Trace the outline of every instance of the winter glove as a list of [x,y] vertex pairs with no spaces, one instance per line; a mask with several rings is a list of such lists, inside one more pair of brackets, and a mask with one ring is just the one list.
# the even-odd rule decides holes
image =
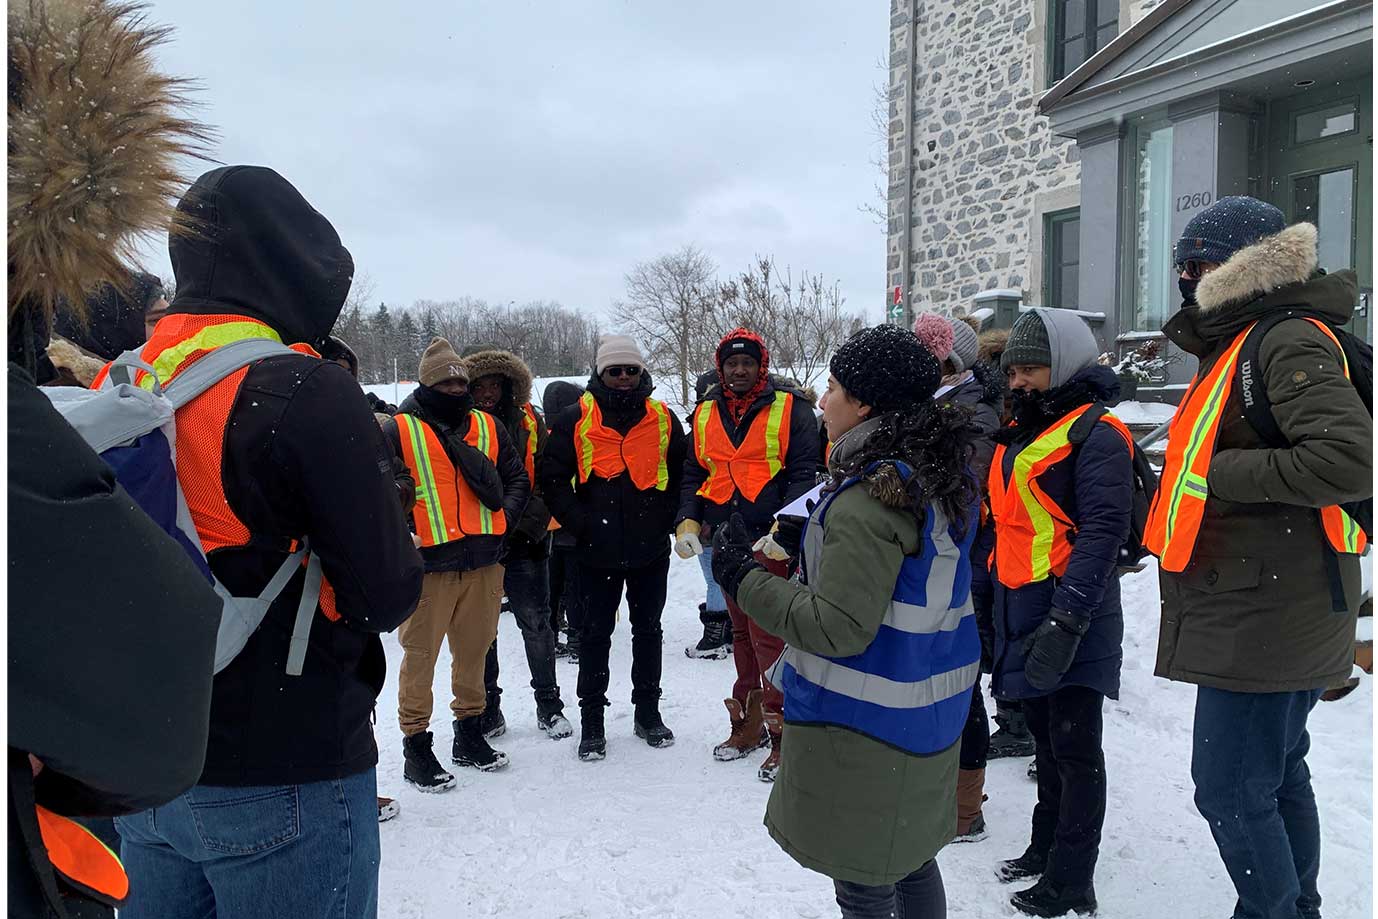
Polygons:
[[752,570],[764,570],[762,565],[754,559],[750,534],[740,514],[734,513],[728,524],[718,529],[713,540],[712,572],[715,580],[724,594],[735,602],[738,589],[743,578]]
[[703,554],[704,550],[700,538],[701,526],[699,522],[691,519],[684,519],[676,529],[675,550],[677,555],[681,558],[686,560]]
[[1089,627],[1089,619],[1075,616],[1064,610],[1052,608],[1046,620],[1024,642],[1026,680],[1033,688],[1044,691],[1053,690],[1065,675],[1073,661],[1080,642]]
[[803,527],[806,522],[805,518],[789,515],[778,517],[770,532],[754,544],[753,551],[758,552],[773,561],[787,561],[798,556]]

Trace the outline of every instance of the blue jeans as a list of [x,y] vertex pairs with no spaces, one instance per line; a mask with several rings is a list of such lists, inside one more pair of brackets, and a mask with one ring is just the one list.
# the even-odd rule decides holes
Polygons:
[[1321,692],[1241,693],[1199,686],[1194,725],[1192,765],[1196,806],[1208,823],[1238,895],[1233,919],[1308,919],[1319,916],[1321,900],[1317,889],[1320,855],[1319,817],[1305,757],[1310,748],[1306,722]]
[[131,895],[120,913],[122,919],[372,919],[377,916],[380,849],[374,769],[347,778],[299,785],[228,787],[198,785],[165,806],[116,819],[123,861],[130,879]]
[[706,584],[706,611],[722,613],[727,612],[727,606],[725,597],[715,580],[712,571],[712,559],[713,553],[711,547],[705,546],[703,553],[698,558]]

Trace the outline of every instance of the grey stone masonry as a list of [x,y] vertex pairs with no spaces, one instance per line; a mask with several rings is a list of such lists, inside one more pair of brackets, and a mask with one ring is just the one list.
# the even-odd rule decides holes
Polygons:
[[[1042,305],[1043,220],[1046,214],[1079,205],[1080,162],[1075,142],[1052,135],[1046,118],[1035,115],[1037,98],[1048,88],[1047,20],[1055,0],[891,0],[887,292],[901,286],[907,294],[907,318],[926,309],[959,316],[973,309],[972,296],[985,289],[1021,289],[1025,304]],[[1146,15],[1161,0],[1121,0],[1120,30]],[[907,133],[906,104],[912,114],[912,136]],[[905,278],[906,223],[910,257]]]

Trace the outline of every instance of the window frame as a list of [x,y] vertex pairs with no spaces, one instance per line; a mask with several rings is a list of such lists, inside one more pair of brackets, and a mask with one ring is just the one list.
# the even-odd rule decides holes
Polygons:
[[[1047,85],[1051,87],[1063,79],[1076,68],[1059,73],[1065,66],[1064,40],[1062,36],[1066,34],[1065,21],[1066,6],[1071,0],[1048,0],[1047,11],[1047,24],[1045,40],[1046,48]],[[1082,44],[1084,55],[1082,64],[1105,46],[1097,46],[1097,35],[1101,27],[1098,22],[1099,3],[1103,0],[1085,0]],[[1117,37],[1120,31],[1120,12],[1118,0],[1109,0],[1115,4],[1116,14],[1115,24]]]
[[[1062,226],[1074,220],[1080,225],[1080,206],[1048,212],[1043,215],[1043,281],[1041,294],[1044,306],[1062,308],[1067,306],[1060,294],[1062,278],[1063,254],[1061,231]],[[1076,255],[1079,278],[1080,256],[1079,250]],[[1077,309],[1080,306],[1078,290]]]

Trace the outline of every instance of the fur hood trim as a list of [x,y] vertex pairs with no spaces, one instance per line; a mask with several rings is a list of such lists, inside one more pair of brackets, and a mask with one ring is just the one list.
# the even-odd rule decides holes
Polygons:
[[1238,251],[1224,264],[1201,279],[1195,297],[1202,313],[1230,304],[1244,303],[1276,289],[1307,281],[1318,266],[1317,228],[1309,223],[1298,223]]
[[84,387],[89,388],[106,362],[87,353],[71,342],[59,336],[54,336],[48,346],[47,353],[50,361],[61,377],[63,370]]
[[863,486],[869,495],[887,507],[899,510],[907,510],[911,508],[913,500],[909,494],[906,484],[893,463],[883,463],[873,472],[864,477]]
[[157,70],[154,50],[170,36],[170,29],[147,23],[141,4],[106,0],[12,0],[8,13],[8,217],[9,315],[21,304],[33,304],[50,315],[61,299],[74,314],[81,314],[87,294],[103,281],[126,291],[130,283],[125,264],[134,261],[141,237],[189,228],[185,219],[176,219],[175,203],[189,185],[180,168],[186,158],[207,159],[208,128],[183,116],[189,83]]
[[533,378],[528,366],[517,356],[509,351],[492,349],[475,352],[463,358],[471,382],[488,375],[498,375],[507,379],[511,385],[513,401],[517,409],[531,402]]

